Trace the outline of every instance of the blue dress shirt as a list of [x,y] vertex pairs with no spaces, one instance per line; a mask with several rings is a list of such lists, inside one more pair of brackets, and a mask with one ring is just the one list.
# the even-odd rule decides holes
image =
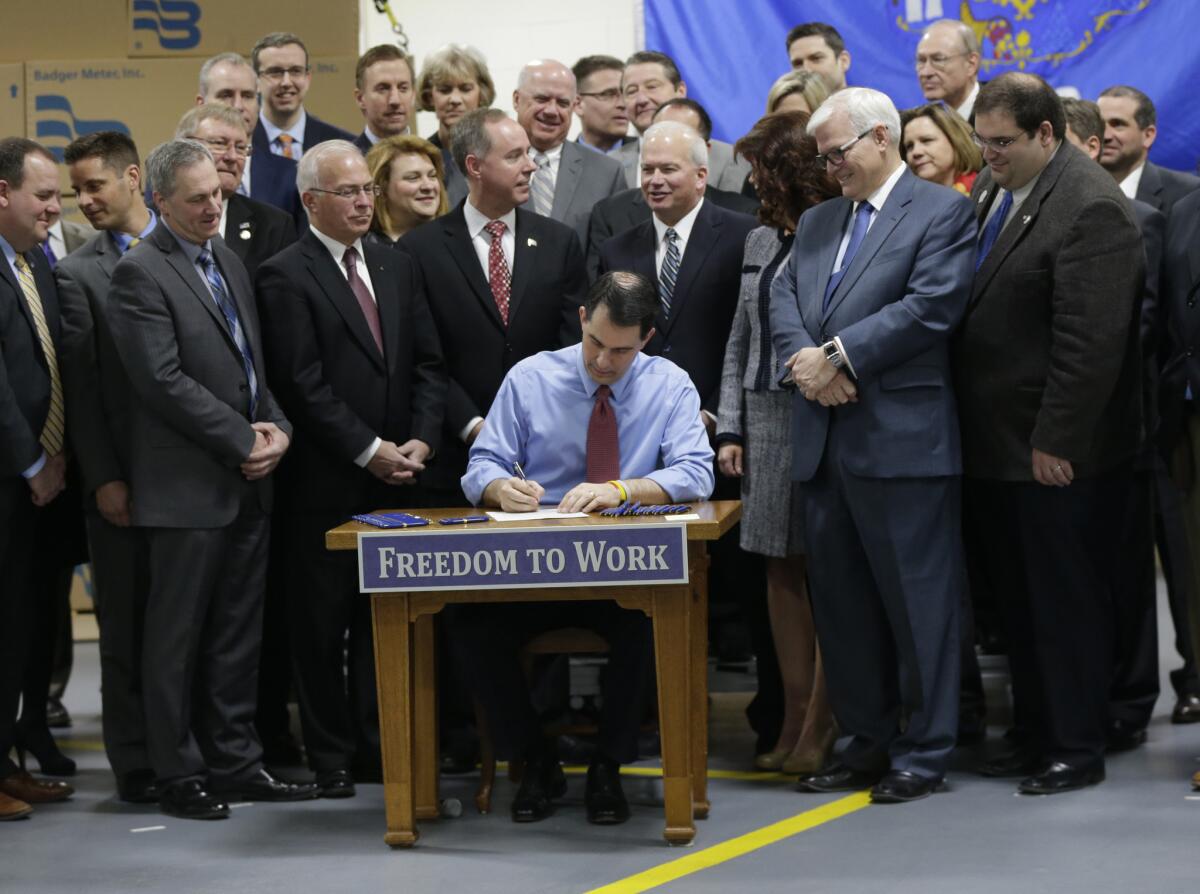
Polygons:
[[[109,235],[114,245],[122,256],[130,249],[133,237],[126,233],[113,230],[109,230]],[[141,240],[147,238],[157,225],[158,220],[155,212],[150,209],[148,225],[135,237]]]
[[[528,478],[545,488],[544,502],[553,504],[586,478],[586,437],[598,384],[589,376],[583,362],[581,344],[550,352],[543,352],[519,362],[508,372],[490,409],[479,437],[471,447],[467,471],[461,480],[464,494],[477,506],[487,486],[496,479],[513,477],[513,461],[519,462]],[[687,373],[666,359],[639,354],[625,375],[611,386],[610,403],[617,417],[622,479],[648,478],[659,484],[674,503],[708,499],[714,487],[713,452],[700,417],[700,398]]]

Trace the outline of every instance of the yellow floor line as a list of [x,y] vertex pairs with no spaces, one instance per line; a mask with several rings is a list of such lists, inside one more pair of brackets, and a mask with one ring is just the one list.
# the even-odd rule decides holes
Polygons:
[[[709,769],[707,775],[709,779],[739,780],[746,781],[773,781],[795,777],[795,773],[790,777],[779,772],[748,771]],[[622,766],[620,772],[622,776],[655,777],[662,777],[662,767],[638,767]],[[587,771],[586,765],[564,765],[563,770],[566,775],[585,775]],[[500,760],[497,764],[497,771],[507,771],[507,763]]]
[[819,807],[726,841],[596,889],[591,890],[586,894],[638,894],[744,855],[797,834],[838,819],[869,806],[869,793],[863,790]]
[[63,737],[56,737],[56,742],[63,751],[104,751],[104,745],[102,741],[86,739],[75,739]]

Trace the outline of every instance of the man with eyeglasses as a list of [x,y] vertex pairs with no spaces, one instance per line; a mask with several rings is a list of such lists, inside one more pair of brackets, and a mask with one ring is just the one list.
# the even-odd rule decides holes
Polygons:
[[353,135],[308,113],[304,107],[304,100],[311,83],[311,70],[306,47],[297,35],[287,32],[272,32],[260,39],[251,52],[251,61],[257,77],[262,106],[253,136],[254,151],[273,154],[298,161],[305,151],[322,142],[334,139],[353,141]]
[[175,131],[175,139],[193,139],[207,146],[212,155],[221,181],[222,199],[221,234],[226,244],[241,259],[252,278],[261,263],[296,240],[296,231],[292,218],[278,208],[256,201],[238,193],[244,167],[251,154],[251,144],[240,123],[241,117],[235,109],[219,104],[206,104],[192,108],[181,119]]
[[628,134],[629,117],[621,85],[624,63],[615,57],[603,55],[581,57],[572,68],[579,92],[574,111],[579,118],[581,127],[577,142],[590,149],[622,160],[621,147],[637,139]]
[[596,203],[626,189],[621,162],[597,152],[586,151],[576,143],[565,141],[572,119],[572,110],[577,107],[576,80],[573,71],[557,60],[536,60],[527,64],[520,72],[512,100],[517,120],[526,133],[530,144],[530,157],[536,167],[530,182],[530,199],[523,205],[526,209],[566,224],[575,230],[581,246],[586,245],[589,217]]
[[300,240],[260,267],[255,285],[262,314],[267,369],[280,403],[297,430],[296,442],[281,473],[279,535],[287,544],[288,625],[294,655],[298,702],[308,760],[323,798],[352,797],[356,781],[377,781],[381,765],[370,611],[354,584],[353,558],[325,551],[324,532],[356,513],[391,505],[420,505],[418,477],[440,441],[447,382],[438,335],[412,261],[407,255],[362,240],[370,227],[377,193],[365,160],[355,145],[329,140],[305,153],[299,164],[299,187],[311,224]]
[[943,19],[930,24],[924,30],[917,47],[915,64],[920,87],[927,102],[940,102],[956,112],[966,121],[973,121],[974,103],[981,85],[977,78],[980,64],[979,38],[971,27],[959,20]]
[[817,141],[818,162],[842,186],[843,198],[823,202],[800,216],[794,250],[771,288],[771,325],[783,383],[795,387],[792,478],[805,483],[807,554],[821,557],[809,568],[811,595],[831,704],[848,744],[832,764],[799,780],[800,792],[829,792],[870,788],[875,803],[899,803],[927,797],[941,786],[956,738],[959,688],[959,617],[964,575],[960,522],[961,459],[949,354],[950,335],[966,309],[973,267],[976,226],[966,197],[913,176],[899,157],[900,119],[892,100],[878,91],[853,86],[834,94],[812,115],[807,130]]
[[1147,263],[1132,208],[1110,176],[1067,141],[1063,102],[1041,77],[1009,72],[982,86],[976,106],[975,137],[987,164],[971,192],[980,227],[971,304],[955,342],[954,369],[962,426],[967,524],[975,530],[979,566],[995,582],[1007,634],[1014,703],[1014,747],[981,766],[984,775],[1017,777],[1022,794],[1056,794],[1103,781],[1110,687],[1113,679],[1114,608],[1121,603],[1119,558],[1126,546],[1121,537],[1132,484],[1132,467],[1143,433],[1138,309]]

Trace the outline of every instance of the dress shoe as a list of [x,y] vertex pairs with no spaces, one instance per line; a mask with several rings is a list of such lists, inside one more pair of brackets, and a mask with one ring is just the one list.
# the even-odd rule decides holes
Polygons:
[[118,778],[118,794],[121,800],[130,803],[158,803],[163,792],[157,782],[154,772],[149,769],[140,769],[129,772]]
[[1105,769],[1103,763],[1082,767],[1060,762],[1053,762],[1037,773],[1023,780],[1018,786],[1018,791],[1024,794],[1037,794],[1041,795],[1061,793],[1076,790],[1102,782],[1105,778]]
[[980,775],[996,778],[1027,776],[1039,770],[1043,763],[1036,755],[1026,749],[1016,749],[998,755],[982,763],[976,770]]
[[0,792],[18,800],[31,804],[49,803],[66,800],[74,794],[74,788],[66,783],[55,781],[36,779],[27,772],[22,770],[0,779]]
[[48,726],[53,729],[64,728],[69,728],[72,724],[72,720],[68,711],[59,698],[53,697],[48,697],[46,716]]
[[782,767],[786,758],[791,754],[790,750],[786,749],[778,749],[756,755],[754,762],[755,769],[766,771],[779,771]]
[[921,776],[908,771],[891,770],[871,789],[871,803],[902,803],[922,799],[937,791],[942,785],[942,780]]
[[553,811],[552,799],[560,797],[566,793],[567,785],[565,776],[558,761],[544,757],[543,759],[526,761],[522,780],[511,806],[511,815],[514,822],[522,823],[539,821],[550,815]]
[[1200,695],[1194,694],[1186,694],[1179,697],[1172,712],[1171,719],[1172,724],[1184,724],[1200,722]]
[[23,818],[30,815],[33,811],[31,805],[22,800],[10,796],[0,792],[0,821],[14,820]]
[[1132,750],[1146,743],[1147,735],[1146,729],[1142,726],[1128,721],[1116,719],[1110,721],[1106,734],[1106,750],[1110,753],[1117,753]]
[[318,796],[322,798],[339,799],[354,797],[356,793],[355,783],[350,771],[343,769],[316,772],[315,782],[318,788]]
[[874,786],[881,778],[882,773],[859,770],[840,764],[836,764],[819,772],[800,777],[796,789],[803,792],[824,793],[858,790]]
[[18,724],[15,745],[18,757],[18,763],[21,769],[26,769],[26,756],[31,753],[37,760],[42,774],[56,776],[74,776],[77,770],[75,761],[65,756],[61,751],[47,727],[30,728]]
[[623,823],[629,818],[630,812],[628,803],[622,789],[620,778],[620,767],[618,763],[602,759],[598,759],[589,766],[586,779],[585,802],[588,822],[593,824],[612,825]]
[[159,802],[163,813],[180,818],[206,820],[229,818],[230,809],[227,803],[217,796],[209,793],[201,782],[193,780],[168,785],[162,791]]
[[780,768],[783,773],[789,775],[795,774],[806,776],[818,773],[827,763],[829,754],[837,736],[837,729],[831,725],[824,734],[819,737],[816,743],[808,745],[803,737],[784,760]]
[[264,768],[245,779],[226,783],[216,788],[222,794],[248,801],[263,802],[287,802],[313,799],[318,797],[319,789],[317,783],[297,783],[289,782],[274,775]]

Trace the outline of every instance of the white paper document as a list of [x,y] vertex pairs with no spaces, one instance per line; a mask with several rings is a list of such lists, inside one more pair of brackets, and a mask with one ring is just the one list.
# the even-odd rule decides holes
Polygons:
[[489,510],[485,513],[495,521],[525,521],[549,519],[561,519],[584,518],[588,517],[586,513],[579,512],[571,513],[562,513],[551,507],[550,509],[542,509],[530,512],[506,512]]

